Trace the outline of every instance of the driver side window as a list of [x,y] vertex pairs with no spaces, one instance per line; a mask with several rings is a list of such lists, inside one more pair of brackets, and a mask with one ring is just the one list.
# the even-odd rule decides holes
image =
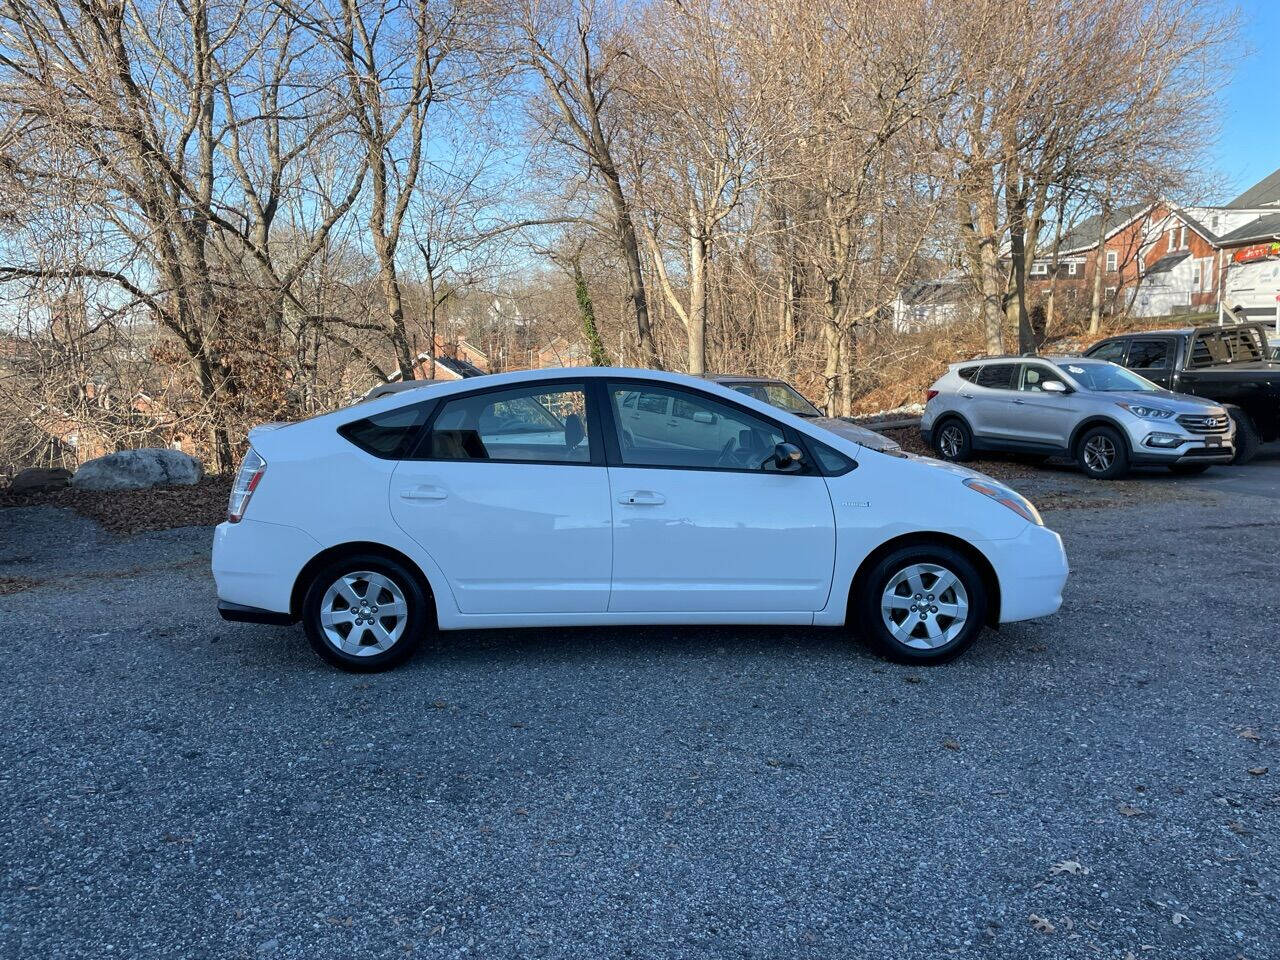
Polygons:
[[610,383],[609,388],[622,463],[631,466],[679,467],[733,470],[764,470],[771,464],[774,448],[786,439],[781,429],[748,413],[697,393],[657,386],[646,386],[643,397],[662,397],[664,412],[670,399],[671,418],[641,417],[634,408],[628,409],[624,404],[632,388]]
[[1064,381],[1047,367],[1034,364],[1025,364],[1023,368],[1019,389],[1024,392],[1043,392],[1045,382],[1057,382],[1066,386]]

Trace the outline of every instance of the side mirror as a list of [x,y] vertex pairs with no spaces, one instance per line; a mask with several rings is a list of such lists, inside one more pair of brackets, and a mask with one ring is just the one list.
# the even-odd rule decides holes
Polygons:
[[773,456],[774,461],[779,470],[787,470],[799,465],[803,458],[803,453],[797,445],[787,442],[776,444]]
[[1042,391],[1050,393],[1066,394],[1071,392],[1070,388],[1065,384],[1059,381],[1049,380],[1042,385]]
[[693,412],[692,421],[703,424],[714,424],[716,421],[716,415],[708,411],[700,411]]

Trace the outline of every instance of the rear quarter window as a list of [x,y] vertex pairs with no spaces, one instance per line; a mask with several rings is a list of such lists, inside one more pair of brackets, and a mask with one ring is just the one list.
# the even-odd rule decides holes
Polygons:
[[957,372],[958,376],[965,381],[972,382],[976,379],[980,367],[976,366],[961,367]]
[[338,433],[357,447],[374,456],[385,459],[401,459],[408,456],[435,402],[429,401],[390,410],[348,423],[338,428]]

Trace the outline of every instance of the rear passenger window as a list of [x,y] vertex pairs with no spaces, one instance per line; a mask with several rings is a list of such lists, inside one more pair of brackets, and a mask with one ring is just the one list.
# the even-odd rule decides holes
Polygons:
[[585,391],[581,385],[554,385],[485,392],[445,401],[431,428],[430,458],[442,460],[482,460],[554,463],[589,463],[590,457]]
[[970,382],[974,382],[980,367],[974,366],[960,368],[958,371],[958,375],[963,379]]
[[426,402],[397,408],[340,426],[337,433],[366,452],[383,459],[400,459],[407,455],[434,403]]
[[1130,348],[1127,366],[1133,369],[1156,369],[1169,367],[1169,340],[1134,340]]
[[984,365],[981,369],[975,381],[978,386],[993,389],[1014,389],[1016,375],[1019,365],[1014,363],[995,363]]

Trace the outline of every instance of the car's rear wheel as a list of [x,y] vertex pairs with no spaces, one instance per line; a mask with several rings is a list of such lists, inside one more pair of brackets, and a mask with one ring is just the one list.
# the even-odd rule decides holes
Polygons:
[[330,664],[354,672],[374,672],[389,669],[403,662],[420,643],[428,621],[427,599],[416,577],[399,562],[376,555],[363,554],[345,557],[323,567],[312,580],[303,600],[302,617],[308,640],[317,654]]
[[1198,475],[1203,473],[1213,464],[1203,463],[1176,463],[1169,465],[1170,472],[1180,475]]
[[1109,480],[1124,476],[1129,471],[1129,456],[1126,444],[1118,431],[1108,426],[1096,426],[1086,431],[1080,438],[1077,444],[1077,462],[1083,472],[1091,478]]
[[962,463],[972,458],[972,434],[966,424],[960,419],[953,417],[943,421],[936,429],[933,439],[933,447],[941,459]]
[[1261,443],[1261,436],[1251,418],[1242,408],[1232,405],[1225,405],[1225,409],[1235,424],[1234,455],[1230,463],[1238,465],[1248,464],[1255,456]]
[[886,656],[899,662],[925,664],[950,661],[972,645],[986,621],[987,593],[982,577],[971,560],[958,551],[945,546],[912,545],[895,550],[879,560],[862,581],[852,605],[865,636]]

